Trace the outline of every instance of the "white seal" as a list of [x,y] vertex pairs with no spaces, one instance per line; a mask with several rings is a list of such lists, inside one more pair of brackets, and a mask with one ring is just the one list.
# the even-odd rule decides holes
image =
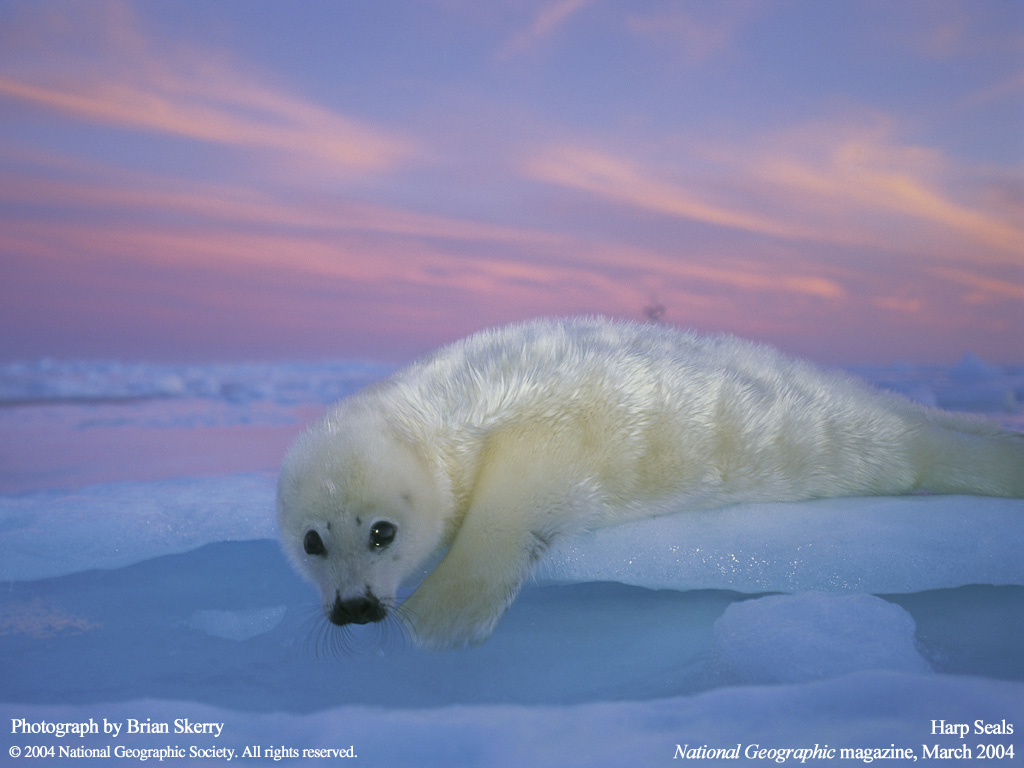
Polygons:
[[[440,648],[485,641],[515,596],[536,559],[557,539],[587,529],[643,517],[743,502],[928,491],[1024,497],[1024,438],[978,419],[937,411],[733,337],[701,337],[664,327],[587,318],[535,321],[482,332],[445,348],[332,407],[295,442],[284,461],[278,487],[279,528],[285,550],[300,571],[320,587],[325,615],[337,625],[380,621],[396,612],[420,644]],[[403,605],[395,606],[398,587],[440,554],[444,555]]]

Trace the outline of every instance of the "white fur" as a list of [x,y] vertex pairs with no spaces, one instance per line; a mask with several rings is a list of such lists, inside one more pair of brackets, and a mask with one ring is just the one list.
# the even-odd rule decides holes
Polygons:
[[[535,321],[482,332],[445,348],[335,406],[297,441],[284,462],[279,485],[279,521],[284,546],[296,565],[320,587],[327,612],[335,599],[372,593],[391,608],[399,585],[447,547],[444,557],[399,610],[417,640],[426,646],[447,647],[485,640],[518,591],[531,566],[553,540],[582,530],[646,516],[746,501],[791,500],[830,496],[905,493],[918,490],[1024,496],[1024,440],[982,421],[922,408],[904,399],[872,389],[844,375],[825,372],[767,348],[729,337],[699,337],[665,327],[584,319]],[[394,543],[379,552],[367,545],[369,525],[382,519],[398,526]],[[327,555],[306,555],[301,541],[308,530],[316,530],[326,545]]]

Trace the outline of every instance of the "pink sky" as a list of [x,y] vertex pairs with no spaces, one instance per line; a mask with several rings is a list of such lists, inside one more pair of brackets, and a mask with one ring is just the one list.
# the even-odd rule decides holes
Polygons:
[[824,362],[950,362],[969,350],[992,361],[1024,363],[1024,5],[1004,2],[622,2],[595,0],[478,3],[440,0],[411,3],[3,2],[0,10],[0,359],[50,357],[195,360],[365,357],[399,361],[486,325],[547,314],[597,313],[640,319],[650,304],[664,305],[666,323],[757,338]]

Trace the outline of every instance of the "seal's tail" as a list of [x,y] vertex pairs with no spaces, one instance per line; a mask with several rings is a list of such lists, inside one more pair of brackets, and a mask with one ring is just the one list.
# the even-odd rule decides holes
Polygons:
[[940,493],[965,493],[1009,497],[1024,497],[1024,434],[1009,432],[987,421],[964,415],[930,410],[920,434],[921,439],[915,447],[921,473],[919,484],[921,488]]

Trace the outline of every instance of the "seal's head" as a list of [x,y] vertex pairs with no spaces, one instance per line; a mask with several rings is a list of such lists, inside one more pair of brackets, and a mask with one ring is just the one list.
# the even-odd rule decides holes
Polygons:
[[283,464],[278,483],[278,525],[283,547],[298,571],[319,587],[325,614],[334,625],[363,624],[385,620],[396,601],[397,590],[441,546],[445,533],[446,508],[438,477],[409,442],[397,436],[382,419],[362,409],[341,404],[308,429],[291,447]]

